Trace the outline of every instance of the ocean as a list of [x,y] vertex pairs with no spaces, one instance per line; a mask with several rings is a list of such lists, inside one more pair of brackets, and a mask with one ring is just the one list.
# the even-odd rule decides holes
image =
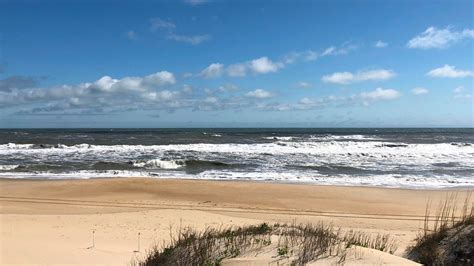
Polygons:
[[433,129],[362,128],[358,129],[326,128],[275,128],[247,129],[223,128],[203,129],[0,129],[0,178],[60,179],[74,179],[130,177],[178,178],[224,180],[242,180],[333,185],[351,185],[420,188],[474,187],[474,129]]

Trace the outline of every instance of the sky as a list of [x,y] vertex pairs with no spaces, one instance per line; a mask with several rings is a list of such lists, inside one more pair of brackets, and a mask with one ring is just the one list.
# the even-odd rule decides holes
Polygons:
[[244,1],[183,0],[167,1],[0,1],[0,128],[32,127],[327,127],[474,127],[473,83],[474,79],[474,1]]

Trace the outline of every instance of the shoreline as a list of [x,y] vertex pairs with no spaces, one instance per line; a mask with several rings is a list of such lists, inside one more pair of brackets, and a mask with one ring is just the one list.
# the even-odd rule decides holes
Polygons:
[[369,184],[365,185],[359,184],[355,185],[351,184],[341,184],[319,183],[307,181],[293,181],[271,180],[254,180],[246,179],[248,180],[236,179],[211,179],[184,177],[170,177],[148,176],[105,176],[81,178],[43,178],[21,177],[14,177],[0,176],[0,182],[3,180],[14,180],[37,181],[63,181],[96,180],[132,179],[141,179],[164,180],[171,181],[175,180],[192,181],[228,182],[234,182],[271,184],[294,185],[329,187],[343,187],[366,188],[389,189],[393,189],[423,191],[445,191],[468,190],[474,190],[474,186],[456,186],[436,187],[426,186],[428,187],[416,186],[397,186],[375,185]]
[[[457,193],[456,204],[462,205],[466,195],[474,189],[436,190],[422,190],[344,186],[326,186],[236,181],[185,180],[146,178],[103,178],[105,179],[54,180],[0,179],[0,193],[1,248],[0,264],[5,265],[17,263],[24,264],[34,263],[49,264],[77,263],[84,264],[127,264],[131,258],[146,254],[135,252],[137,233],[141,232],[143,252],[154,244],[169,242],[170,228],[189,226],[201,230],[209,226],[237,226],[264,223],[328,223],[346,230],[361,230],[366,232],[390,234],[399,242],[399,248],[394,255],[403,256],[405,248],[410,245],[422,227],[427,203],[431,201],[433,210],[449,195]],[[89,249],[92,230],[96,230],[97,248]]]

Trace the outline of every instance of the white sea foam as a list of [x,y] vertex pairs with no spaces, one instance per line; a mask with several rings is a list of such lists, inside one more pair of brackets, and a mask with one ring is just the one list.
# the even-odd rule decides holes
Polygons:
[[289,141],[297,138],[290,136],[270,136],[268,137],[263,137],[263,139],[274,140],[278,140]]
[[[133,165],[141,168],[133,171],[76,171],[64,173],[36,172],[0,172],[1,177],[76,178],[111,177],[116,176],[143,176],[210,179],[243,179],[264,181],[293,182],[308,182],[318,184],[363,185],[402,187],[434,187],[474,186],[474,145],[443,143],[422,144],[387,142],[382,140],[354,141],[360,135],[354,135],[347,139],[336,139],[332,136],[326,140],[294,139],[290,137],[283,137],[271,143],[243,144],[232,143],[218,144],[203,143],[164,145],[96,145],[82,144],[69,146],[61,145],[42,147],[31,144],[0,144],[0,158],[7,163],[11,160],[23,160],[33,162],[41,161],[78,162],[110,161],[123,163],[133,161]],[[197,160],[218,161],[234,164],[256,165],[251,168],[208,170],[195,174],[189,174],[183,171],[186,167],[183,157]],[[334,167],[344,167],[364,171],[374,171],[367,176],[356,171],[352,174],[320,171],[319,167],[327,165]],[[173,154],[178,154],[180,159],[174,159]],[[13,169],[7,169],[0,166],[0,170],[8,171]]]
[[142,162],[135,162],[132,164],[136,167],[142,167],[150,169],[176,169],[180,168],[184,166],[184,162],[175,160],[168,160],[152,159],[154,160],[150,160]]
[[188,144],[162,145],[95,145],[83,144],[71,146],[62,145],[61,148],[54,147],[46,148],[36,148],[31,144],[6,144],[0,145],[0,154],[9,153],[13,151],[20,151],[26,153],[62,153],[88,151],[114,151],[121,152],[132,151],[161,150],[173,150],[178,151],[189,150],[205,152],[227,152],[250,153],[270,153],[275,154],[284,153],[332,154],[352,152],[356,154],[357,152],[374,154],[379,153],[404,154],[418,154],[422,155],[431,154],[459,154],[474,153],[474,145],[458,145],[445,143],[425,144],[412,144],[381,142],[382,141],[362,142],[348,141],[302,142],[278,141],[273,143],[247,144],[210,144],[206,143]]
[[[64,148],[34,148],[29,144],[10,144],[0,145],[0,156],[21,158],[25,156],[39,158],[43,157],[74,158],[85,156],[93,158],[114,157],[118,158],[151,154],[161,155],[166,152],[190,152],[208,154],[218,154],[225,156],[232,154],[242,159],[249,157],[268,155],[279,156],[292,155],[284,158],[290,162],[294,159],[302,159],[306,156],[312,156],[308,159],[323,161],[327,160],[332,162],[353,164],[374,162],[379,163],[393,162],[395,164],[419,164],[423,165],[435,163],[445,163],[455,161],[463,165],[474,165],[474,145],[454,145],[446,143],[428,144],[408,144],[392,143],[376,141],[366,142],[344,141],[304,142],[278,141],[273,143],[247,144],[186,144],[145,146],[141,145],[115,145],[111,146],[91,145],[77,145]],[[178,167],[172,163],[156,162],[158,167]]]
[[0,170],[6,171],[15,169],[19,167],[19,165],[0,165]]
[[313,135],[309,138],[312,140],[381,140],[383,139],[377,136],[361,135],[329,135],[321,136]]
[[10,173],[4,172],[0,172],[0,178],[7,178],[18,179],[27,178],[52,179],[88,179],[97,178],[120,177],[148,177],[153,176],[151,173],[143,171],[134,171],[112,170],[95,171],[91,170],[81,170],[77,171],[73,171],[60,173],[55,173],[46,171],[40,172],[16,172]]
[[358,186],[370,186],[391,187],[398,188],[402,187],[409,188],[441,188],[470,187],[474,186],[474,181],[469,178],[459,178],[453,179],[448,176],[424,177],[409,175],[382,175],[360,176],[342,176],[332,177],[314,174],[315,173],[293,173],[289,172],[285,173],[277,172],[238,172],[206,171],[196,175],[190,175],[180,172],[167,172],[155,173],[144,171],[118,171],[114,170],[100,171],[96,171],[82,170],[63,173],[37,172],[35,173],[10,173],[0,172],[0,178],[30,178],[53,179],[86,179],[116,177],[142,177],[165,178],[190,179],[215,180],[244,180],[264,182],[306,183],[308,184],[327,185]]

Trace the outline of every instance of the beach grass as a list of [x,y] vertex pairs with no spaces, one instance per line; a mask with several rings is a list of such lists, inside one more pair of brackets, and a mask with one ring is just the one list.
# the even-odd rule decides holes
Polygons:
[[457,265],[472,265],[474,262],[474,248],[472,244],[474,240],[474,202],[472,202],[472,193],[468,193],[464,201],[462,208],[458,209],[456,204],[457,198],[457,193],[452,193],[447,196],[445,200],[439,203],[433,216],[430,216],[431,204],[427,204],[423,229],[417,238],[414,245],[408,248],[409,258],[425,265],[449,265],[454,263]]
[[353,246],[360,246],[375,249],[393,254],[397,247],[396,241],[388,235],[374,234],[353,230],[344,232],[330,224],[319,223],[315,224],[263,224],[237,227],[221,228],[208,227],[201,232],[188,227],[179,229],[175,237],[172,237],[171,243],[161,248],[154,246],[148,253],[144,260],[132,262],[136,265],[219,265],[225,259],[234,258],[246,253],[254,252],[271,245],[275,245],[274,257],[283,257],[289,259],[292,264],[301,265],[325,257],[337,257],[340,262],[344,261],[347,249]]

